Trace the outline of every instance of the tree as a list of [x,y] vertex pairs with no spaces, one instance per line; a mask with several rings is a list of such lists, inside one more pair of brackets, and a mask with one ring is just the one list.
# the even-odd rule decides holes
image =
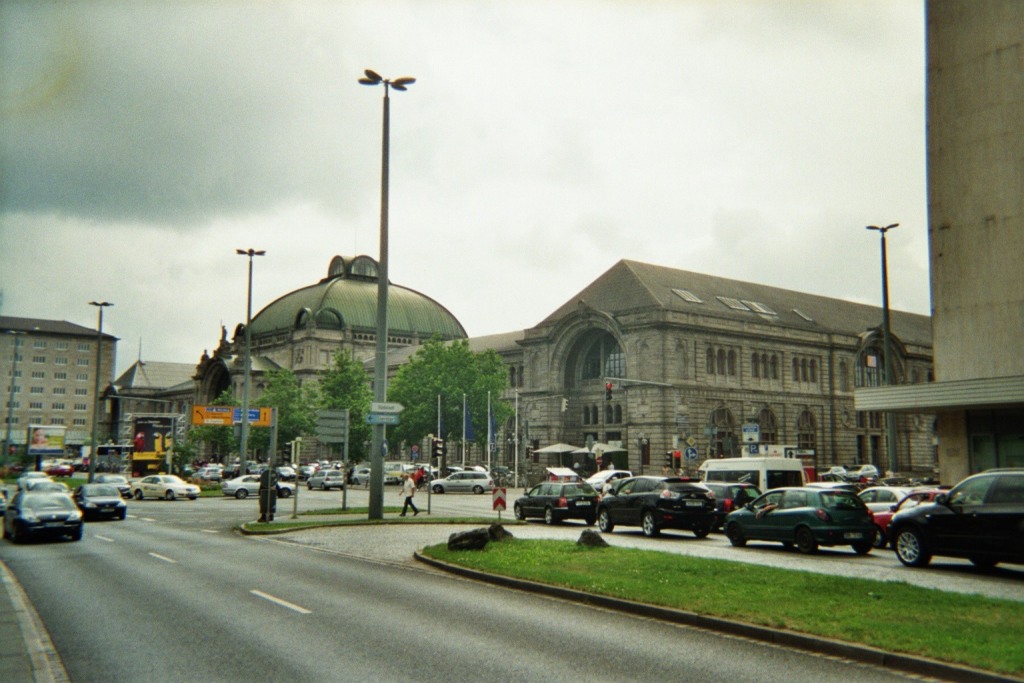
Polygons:
[[359,462],[367,458],[368,454],[363,445],[371,439],[372,426],[365,424],[365,416],[369,412],[372,396],[368,375],[361,362],[354,359],[350,351],[342,350],[335,354],[332,365],[322,376],[320,382],[321,408],[334,410],[347,409],[349,413],[349,442],[348,456],[350,461]]
[[[277,408],[277,445],[279,449],[297,437],[314,433],[316,426],[316,409],[319,404],[319,392],[317,386],[313,383],[302,385],[295,374],[290,370],[284,368],[268,373],[266,387],[258,399],[258,406]],[[270,435],[270,428],[251,428],[249,437],[250,447],[266,452],[269,447]],[[277,452],[271,455],[276,462]]]
[[502,425],[514,409],[499,398],[508,384],[507,374],[500,357],[492,350],[476,353],[470,351],[468,340],[458,340],[448,343],[435,338],[425,343],[397,372],[389,386],[388,399],[405,405],[400,425],[388,429],[397,439],[416,444],[427,435],[438,433],[438,397],[441,396],[441,436],[447,440],[461,439],[463,426],[463,395],[466,401],[477,443],[486,445],[488,429],[487,420],[488,392],[496,425]]

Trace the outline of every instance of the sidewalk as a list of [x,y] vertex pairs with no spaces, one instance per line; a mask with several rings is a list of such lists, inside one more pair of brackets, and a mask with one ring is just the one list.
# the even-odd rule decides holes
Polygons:
[[35,611],[27,599],[16,579],[4,563],[0,561],[0,680],[11,683],[63,683],[69,681],[66,671]]

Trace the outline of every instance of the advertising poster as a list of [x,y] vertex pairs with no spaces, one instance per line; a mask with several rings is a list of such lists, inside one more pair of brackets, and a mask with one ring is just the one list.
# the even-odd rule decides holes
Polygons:
[[38,456],[60,456],[64,454],[65,432],[67,427],[54,425],[30,425],[27,438],[28,454]]

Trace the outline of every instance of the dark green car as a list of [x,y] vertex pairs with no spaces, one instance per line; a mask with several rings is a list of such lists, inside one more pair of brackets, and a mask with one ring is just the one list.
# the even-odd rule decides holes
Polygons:
[[546,524],[553,524],[568,519],[581,519],[588,525],[593,525],[596,519],[599,496],[594,488],[585,482],[544,482],[533,487],[523,496],[516,500],[514,507],[515,518],[522,520],[532,517],[543,518]]
[[819,546],[833,546],[850,545],[857,554],[864,555],[871,551],[876,531],[871,512],[856,494],[843,490],[823,488],[794,487],[771,490],[726,517],[725,532],[733,546],[742,547],[750,540],[777,541],[788,548],[795,546],[801,553],[810,554],[816,552]]

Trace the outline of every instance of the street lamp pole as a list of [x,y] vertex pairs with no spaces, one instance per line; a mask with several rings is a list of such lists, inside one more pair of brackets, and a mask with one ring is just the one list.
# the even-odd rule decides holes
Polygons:
[[[371,86],[384,85],[383,112],[381,195],[380,220],[380,252],[378,264],[378,277],[374,387],[374,398],[376,402],[386,402],[387,364],[388,256],[389,140],[389,89],[405,91],[409,85],[415,82],[415,78],[403,77],[392,80],[384,78],[368,68],[358,83]],[[369,519],[383,519],[383,462],[386,445],[384,424],[374,425],[370,457],[371,468],[369,498]]]
[[12,432],[13,414],[16,395],[16,388],[19,336],[26,334],[22,331],[8,330],[7,334],[12,335],[13,348],[12,353],[12,364],[9,389],[9,398],[6,433],[3,452],[0,456],[0,463],[6,465],[9,457],[12,446]]
[[94,482],[97,459],[98,422],[100,406],[101,362],[102,343],[103,309],[114,304],[105,301],[101,302],[91,301],[90,305],[98,307],[98,317],[96,363],[94,390],[94,401],[91,436],[91,448],[89,466],[88,482]]
[[236,248],[236,254],[248,257],[247,311],[246,315],[243,381],[243,391],[241,417],[239,457],[239,468],[238,477],[246,474],[247,455],[249,431],[249,409],[251,378],[251,328],[253,257],[265,255],[265,250],[255,250],[250,248],[246,250]]
[[[900,224],[896,223],[884,227],[876,226],[865,226],[869,230],[875,230],[880,233],[883,303],[883,344],[885,384],[891,386],[894,382],[891,335],[889,295],[887,268],[887,257],[886,234],[890,229],[896,228]],[[890,411],[886,411],[887,449],[888,470],[895,474],[897,469],[895,415]]]

